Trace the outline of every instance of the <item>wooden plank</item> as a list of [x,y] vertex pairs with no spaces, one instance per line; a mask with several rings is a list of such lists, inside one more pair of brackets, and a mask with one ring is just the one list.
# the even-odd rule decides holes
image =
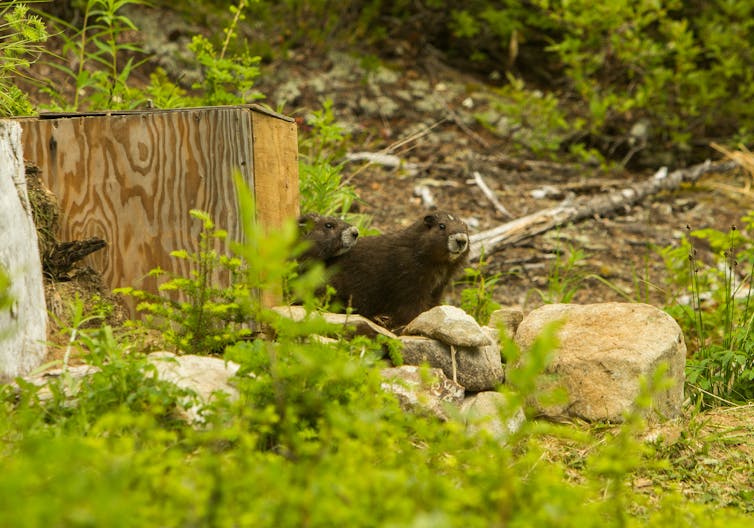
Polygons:
[[252,112],[255,178],[253,187],[257,205],[257,219],[265,226],[280,226],[285,219],[299,215],[299,187],[297,133],[295,122],[281,119],[273,113]]
[[232,174],[238,168],[250,187],[254,187],[254,167],[251,110],[241,107],[220,107],[129,114],[22,120],[25,157],[42,169],[42,178],[59,201],[62,213],[60,240],[69,240],[99,237],[107,241],[110,246],[86,259],[86,263],[102,273],[105,281],[110,287],[129,286],[151,290],[156,289],[156,280],[146,277],[149,270],[158,267],[186,275],[188,265],[168,255],[174,249],[196,250],[201,225],[189,216],[189,211],[196,208],[206,211],[233,237],[241,234]]

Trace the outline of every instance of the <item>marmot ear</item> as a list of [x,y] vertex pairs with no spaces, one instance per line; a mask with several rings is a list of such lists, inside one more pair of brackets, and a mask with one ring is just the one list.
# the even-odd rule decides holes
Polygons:
[[309,213],[299,216],[298,221],[297,219],[299,229],[311,229],[316,222],[317,218],[317,215],[313,213]]
[[435,215],[428,215],[424,217],[424,223],[429,227],[430,227],[436,224],[437,222]]

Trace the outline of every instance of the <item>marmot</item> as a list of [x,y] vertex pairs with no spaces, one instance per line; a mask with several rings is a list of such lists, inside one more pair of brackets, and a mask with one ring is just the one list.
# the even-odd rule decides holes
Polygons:
[[347,252],[352,249],[358,240],[359,232],[357,228],[336,217],[324,216],[314,213],[308,213],[299,217],[298,222],[300,239],[307,242],[308,246],[298,258],[299,262],[314,261],[320,261],[327,265],[328,261]]
[[468,226],[457,216],[446,212],[435,212],[426,215],[408,227],[398,232],[364,238],[350,251],[330,261],[336,271],[329,282],[337,291],[336,298],[346,307],[350,306],[357,313],[376,320],[390,328],[402,327],[419,314],[440,303],[444,289],[454,275],[464,264],[469,252]]

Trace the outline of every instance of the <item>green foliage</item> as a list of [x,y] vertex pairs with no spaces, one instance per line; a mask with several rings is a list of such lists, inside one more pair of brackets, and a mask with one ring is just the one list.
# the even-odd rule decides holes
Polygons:
[[[137,26],[123,11],[126,6],[147,5],[141,0],[87,0],[83,5],[83,22],[80,28],[67,21],[50,17],[56,31],[64,41],[63,56],[52,62],[52,66],[65,73],[73,83],[73,101],[68,101],[58,86],[47,86],[44,90],[52,99],[52,108],[66,110],[133,109],[147,104],[160,108],[169,108],[193,106],[245,104],[264,97],[252,88],[259,73],[259,57],[251,55],[248,50],[238,51],[241,46],[237,26],[245,20],[244,12],[250,0],[241,0],[230,8],[231,19],[223,31],[224,39],[219,48],[204,35],[196,35],[189,46],[196,62],[202,68],[202,80],[192,86],[195,94],[190,94],[168,77],[164,70],[158,68],[150,74],[150,84],[143,91],[129,86],[129,79],[145,61],[134,59],[144,51],[127,34],[139,32]],[[67,56],[74,56],[76,60],[71,65]]]
[[[754,307],[752,303],[751,276],[754,271],[754,241],[747,235],[754,227],[754,215],[744,216],[745,229],[741,231],[733,227],[726,233],[711,229],[690,231],[678,247],[668,247],[660,250],[668,269],[671,286],[685,286],[691,303],[676,304],[666,309],[679,321],[690,344],[696,341],[696,349],[687,361],[686,375],[689,392],[697,405],[704,407],[734,402],[746,402],[754,397],[754,342],[752,335],[754,320]],[[707,241],[716,260],[708,266],[701,266],[691,238]],[[743,271],[747,280],[741,281],[738,271]]]
[[461,292],[461,308],[473,317],[480,324],[485,325],[489,322],[491,314],[500,307],[500,304],[494,301],[493,296],[498,283],[502,274],[499,272],[492,275],[485,275],[484,270],[489,264],[482,254],[476,267],[466,267],[464,270],[464,275],[460,282],[466,286]]
[[321,110],[314,111],[307,118],[307,125],[312,128],[306,133],[302,133],[299,143],[299,148],[301,157],[299,165],[300,181],[301,211],[316,212],[326,215],[337,214],[346,215],[357,197],[354,187],[342,181],[342,176],[345,147],[348,138],[341,126],[335,120],[332,100],[325,100]]
[[[596,6],[592,2],[539,0],[532,2],[473,0],[463,3],[362,0],[334,14],[328,1],[289,0],[283,3],[260,3],[270,21],[281,20],[289,38],[285,45],[329,46],[337,39],[380,46],[392,44],[397,38],[430,43],[451,55],[466,59],[485,74],[509,76],[509,82],[500,93],[499,108],[511,114],[509,126],[502,131],[522,147],[545,153],[568,149],[579,155],[596,147],[602,156],[628,162],[638,151],[671,152],[682,157],[693,156],[692,147],[696,142],[729,137],[732,143],[751,141],[754,124],[754,109],[747,103],[752,99],[754,67],[751,35],[754,28],[754,5],[746,0],[686,3],[675,0],[616,0]],[[510,80],[512,72],[526,72],[528,83],[555,88],[547,92],[516,86],[521,81]],[[631,128],[639,122],[647,123],[647,134],[634,138]]]
[[[342,339],[326,343],[311,336],[335,331],[314,312],[298,323],[281,317],[250,295],[242,305],[246,316],[267,325],[276,338],[241,341],[226,349],[226,357],[242,366],[234,381],[239,397],[201,405],[201,426],[186,423],[182,411],[197,400],[157,378],[154,367],[108,327],[78,330],[75,344],[83,350],[83,358],[100,371],[78,381],[66,372],[44,390],[22,381],[16,389],[0,385],[0,526],[421,526],[692,527],[718,526],[721,518],[727,527],[748,526],[750,519],[736,510],[720,511],[716,505],[693,504],[672,489],[661,489],[662,499],[655,502],[633,489],[634,476],[652,466],[671,468],[639,436],[644,433],[638,416],[626,416],[626,425],[599,438],[595,432],[572,433],[573,427],[531,421],[503,442],[484,433],[470,434],[459,416],[444,422],[420,412],[407,412],[399,406],[396,397],[383,391],[381,372],[384,340]],[[256,223],[252,194],[238,180],[244,239],[231,245],[236,255],[245,261],[243,284],[275,293],[288,271],[287,257],[296,235],[293,223],[268,234]],[[509,389],[500,415],[503,420],[532,397],[540,397],[538,380],[556,343],[556,326],[548,328],[529,351],[519,351],[511,341],[504,343]],[[578,453],[570,463],[552,458],[552,437],[568,438]],[[662,388],[660,371],[642,393],[641,404]],[[200,215],[211,241],[215,226]]]
[[[14,299],[10,291],[11,287],[11,280],[4,266],[0,262],[0,313],[10,309],[13,305]],[[13,328],[0,327],[0,343],[5,337],[6,339]]]
[[477,115],[478,119],[495,133],[506,136],[517,146],[540,155],[552,154],[556,152],[567,137],[584,124],[580,120],[570,123],[559,107],[559,101],[553,93],[546,93],[536,90],[527,89],[523,81],[509,74],[508,84],[497,90],[498,98],[492,101],[493,116],[499,117],[498,123],[490,123],[487,115]]
[[554,255],[555,257],[548,271],[547,287],[546,291],[536,288],[531,291],[538,294],[544,303],[567,303],[571,301],[576,293],[583,287],[583,282],[589,275],[579,270],[586,256],[583,251],[568,245],[565,251],[559,246],[555,248]]
[[0,310],[5,310],[12,306],[13,298],[10,293],[10,289],[11,285],[10,278],[5,268],[0,263]]
[[150,85],[147,90],[154,105],[160,108],[169,108],[185,106],[248,104],[265,96],[254,89],[255,81],[260,74],[259,63],[261,59],[249,51],[247,42],[242,40],[238,32],[238,27],[245,19],[245,11],[249,6],[250,0],[239,0],[237,5],[230,4],[231,21],[223,29],[224,38],[219,50],[211,40],[202,35],[195,35],[188,47],[202,71],[202,80],[192,86],[199,96],[187,96],[185,91],[168,78],[164,71],[157,69],[150,77]]
[[[222,246],[227,237],[227,232],[216,228],[211,218],[204,212],[193,210],[189,214],[202,223],[197,252],[182,250],[171,251],[171,256],[185,262],[189,270],[189,276],[185,277],[173,274],[159,286],[160,295],[128,287],[116,289],[116,293],[130,295],[140,301],[136,309],[145,313],[145,323],[162,331],[166,340],[184,353],[200,353],[221,352],[225,346],[249,334],[250,330],[244,325],[245,319],[243,307],[239,303],[240,298],[249,296],[246,284],[242,279],[244,271],[241,259],[224,255]],[[165,270],[155,269],[150,272],[151,276],[159,277],[165,274]]]
[[25,4],[14,1],[10,2],[0,2],[0,117],[6,117],[32,114],[33,110],[27,95],[16,84],[14,78],[23,77],[22,70],[29,67],[39,56],[43,51],[42,45],[47,41],[48,35],[46,28],[40,17],[29,13],[29,7]]
[[[142,52],[138,45],[128,42],[123,35],[138,30],[132,20],[122,12],[124,6],[145,5],[142,0],[87,0],[83,8],[83,21],[80,29],[69,22],[55,18],[51,19],[64,42],[61,58],[50,64],[65,73],[74,84],[73,101],[67,102],[56,86],[50,85],[44,89],[52,97],[54,107],[65,110],[73,111],[85,108],[90,110],[111,109],[132,109],[145,102],[143,94],[128,85],[130,77],[142,62],[134,61],[134,55]],[[75,57],[75,61],[69,62],[68,55]]]
[[684,4],[676,0],[635,2],[624,0],[594,5],[589,2],[554,2],[539,0],[535,3],[558,26],[559,32],[549,49],[564,66],[564,72],[574,92],[588,107],[586,127],[590,132],[603,134],[610,130],[623,130],[609,149],[615,149],[620,142],[627,141],[629,128],[641,118],[647,119],[651,126],[651,137],[657,148],[686,152],[691,148],[692,139],[714,137],[718,134],[744,134],[751,128],[754,112],[743,103],[751,98],[752,58],[739,50],[751,48],[752,4],[743,1],[706,3],[702,6]]

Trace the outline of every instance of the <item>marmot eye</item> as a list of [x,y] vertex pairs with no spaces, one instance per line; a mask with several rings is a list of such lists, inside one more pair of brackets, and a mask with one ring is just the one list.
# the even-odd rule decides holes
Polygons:
[[446,225],[444,223],[440,223],[439,226],[439,227],[441,230],[445,230],[446,229]]
[[332,223],[330,222],[326,222],[328,223],[325,223],[325,228],[328,229],[332,229],[336,226]]

